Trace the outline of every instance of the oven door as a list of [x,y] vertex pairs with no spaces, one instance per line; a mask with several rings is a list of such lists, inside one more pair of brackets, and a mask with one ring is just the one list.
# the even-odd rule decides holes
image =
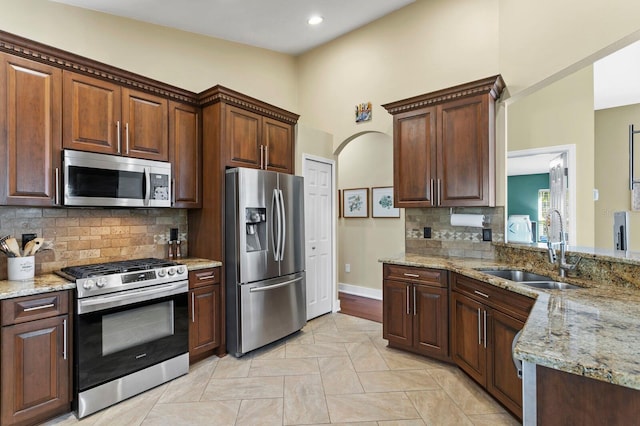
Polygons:
[[74,368],[76,392],[81,392],[188,352],[188,281],[155,286],[128,292],[99,296],[78,300],[75,318],[75,353]]

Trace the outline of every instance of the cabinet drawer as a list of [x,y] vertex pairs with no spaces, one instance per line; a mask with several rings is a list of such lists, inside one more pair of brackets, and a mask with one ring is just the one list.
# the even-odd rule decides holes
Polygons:
[[48,293],[2,300],[1,307],[1,326],[21,323],[39,319],[57,316],[63,314],[68,313],[69,309],[68,303],[69,299],[69,291]]
[[220,283],[220,267],[211,268],[189,271],[189,288],[195,288],[215,284]]
[[405,266],[390,264],[384,264],[384,279],[389,279],[407,281],[441,287],[447,287],[448,283],[447,276],[447,271],[416,267]]
[[526,321],[529,312],[534,304],[534,300],[530,298],[468,277],[458,274],[451,274],[451,289],[459,293],[464,294],[486,305],[500,310],[521,320]]

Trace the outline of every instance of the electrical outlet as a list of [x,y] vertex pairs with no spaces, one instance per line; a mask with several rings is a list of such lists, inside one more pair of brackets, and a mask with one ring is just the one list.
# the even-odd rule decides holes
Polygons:
[[431,227],[424,227],[423,232],[423,238],[429,239],[432,238],[432,232]]
[[485,241],[492,241],[492,231],[489,227],[488,229],[482,229],[482,240]]
[[350,264],[345,264],[345,272],[348,273],[349,273],[351,269]]

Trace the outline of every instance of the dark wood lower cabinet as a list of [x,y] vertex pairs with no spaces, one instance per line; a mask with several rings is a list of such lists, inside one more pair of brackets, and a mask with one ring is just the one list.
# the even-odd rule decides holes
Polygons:
[[189,354],[191,363],[213,354],[222,346],[222,324],[221,301],[220,267],[189,271],[189,316],[190,321],[189,334]]
[[522,420],[522,382],[513,363],[511,345],[518,331],[523,328],[529,311],[533,305],[533,300],[500,288],[457,274],[451,274],[451,351],[454,362],[518,418]]
[[[62,293],[52,293],[54,297],[42,296],[8,299],[2,302],[2,319],[0,360],[1,364],[0,384],[1,388],[0,409],[0,424],[5,426],[14,425],[33,425],[60,414],[70,411],[71,391],[71,322],[66,306],[58,306],[58,302],[64,305],[69,301],[66,297],[57,297]],[[53,316],[58,313],[61,309],[66,314]]]
[[640,391],[633,389],[561,371],[544,367],[537,365],[536,373],[537,424],[542,425],[622,426],[638,424],[640,417]]
[[383,295],[383,337],[389,341],[389,346],[407,350],[443,360],[449,360],[448,323],[448,303],[447,272],[424,268],[406,267],[395,265],[384,265]]

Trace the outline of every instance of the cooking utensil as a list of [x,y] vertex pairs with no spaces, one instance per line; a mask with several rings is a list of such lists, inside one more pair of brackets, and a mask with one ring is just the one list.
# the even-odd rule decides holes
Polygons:
[[44,238],[36,238],[33,240],[29,241],[25,247],[24,255],[27,256],[31,256],[35,255],[37,251],[41,248],[44,242]]
[[6,243],[6,241],[10,236],[11,235],[6,235],[6,236],[0,239],[0,251],[1,251],[7,255],[8,257],[12,257],[10,253],[10,250]]
[[13,256],[9,256],[12,257],[21,257],[19,244],[15,238],[11,237],[12,238],[8,238],[5,242]]

